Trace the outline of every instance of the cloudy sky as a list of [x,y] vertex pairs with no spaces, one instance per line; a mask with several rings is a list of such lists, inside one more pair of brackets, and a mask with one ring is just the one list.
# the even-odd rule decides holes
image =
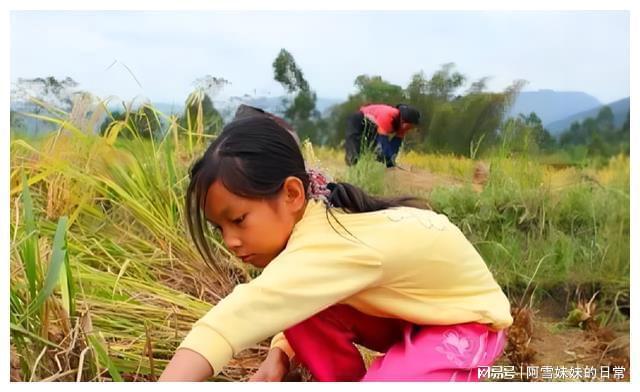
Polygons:
[[528,80],[525,90],[551,89],[565,91],[583,91],[606,103],[629,96],[629,11],[395,11],[373,12],[301,11],[235,12],[213,11],[10,11],[10,80],[51,75],[60,78],[69,76],[79,82],[81,87],[102,97],[115,96],[126,100],[140,95],[156,102],[183,102],[197,78],[206,75],[222,77],[231,82],[222,95],[281,95],[284,91],[273,79],[272,63],[281,47],[292,53],[310,84],[320,97],[343,99],[354,90],[352,81],[360,74],[380,75],[390,82],[406,86],[412,74],[421,70],[430,75],[445,63],[453,62],[470,82],[486,76],[490,90],[501,90],[517,79]]

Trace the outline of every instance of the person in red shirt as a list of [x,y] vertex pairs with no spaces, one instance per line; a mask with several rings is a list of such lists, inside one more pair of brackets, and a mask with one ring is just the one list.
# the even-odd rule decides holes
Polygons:
[[356,164],[362,152],[367,151],[375,151],[377,161],[385,163],[387,167],[394,167],[396,158],[404,137],[409,131],[420,124],[420,111],[406,104],[399,104],[394,107],[386,104],[370,104],[362,107],[348,118],[347,128],[345,138],[345,160],[348,166]]

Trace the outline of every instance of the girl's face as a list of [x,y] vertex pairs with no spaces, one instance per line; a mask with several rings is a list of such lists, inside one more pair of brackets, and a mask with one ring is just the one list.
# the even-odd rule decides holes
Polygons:
[[220,232],[227,248],[244,262],[249,263],[260,268],[266,267],[285,247],[295,224],[302,218],[306,204],[304,188],[299,178],[289,176],[275,198],[265,199],[257,199],[241,197],[229,191],[220,181],[216,181],[209,187],[206,198],[204,212],[206,217]]

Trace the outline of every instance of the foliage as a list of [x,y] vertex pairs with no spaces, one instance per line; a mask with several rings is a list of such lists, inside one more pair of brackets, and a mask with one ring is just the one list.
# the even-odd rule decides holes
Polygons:
[[310,87],[304,76],[302,71],[296,63],[292,54],[283,48],[280,51],[273,63],[274,79],[280,83],[293,98],[284,99],[284,117],[292,123],[302,141],[309,138],[313,143],[317,143],[323,136],[318,132],[319,127],[315,124],[320,121],[320,115],[316,108],[317,94]]
[[[192,324],[237,283],[250,279],[245,271],[231,260],[217,238],[211,234],[211,241],[218,246],[221,265],[218,271],[210,270],[189,242],[183,220],[184,188],[189,162],[205,148],[206,139],[192,140],[193,128],[181,133],[174,120],[159,140],[139,137],[140,132],[133,128],[132,137],[118,138],[118,131],[126,131],[126,122],[115,122],[103,135],[84,132],[69,122],[62,122],[60,131],[40,139],[13,139],[11,147],[11,298],[11,335],[12,357],[23,380],[56,380],[155,379]],[[218,379],[224,379],[234,372],[233,364]]]
[[201,88],[191,93],[187,98],[185,104],[185,109],[183,115],[179,118],[178,122],[181,127],[185,129],[195,128],[197,133],[207,135],[214,135],[222,130],[224,123],[220,114],[215,108],[210,97]]
[[581,122],[573,122],[567,131],[560,135],[559,145],[564,148],[581,145],[586,146],[590,155],[609,157],[621,152],[628,154],[630,141],[630,112],[628,112],[627,117],[625,121],[620,128],[615,128],[613,121],[613,112],[609,106],[604,106],[598,113],[597,118],[589,118],[585,119]]
[[122,111],[114,111],[110,113],[100,126],[100,134],[104,136],[109,130],[118,125],[127,130],[127,132],[121,132],[120,135],[130,138],[140,137],[149,139],[155,137],[159,137],[163,126],[161,119],[157,115],[154,109],[148,104],[144,104],[137,111],[132,111],[128,108]]
[[500,150],[503,155],[510,153],[529,155],[535,154],[541,151],[552,151],[556,146],[556,141],[543,126],[541,120],[534,111],[527,116],[521,114],[517,117],[507,119],[501,126],[499,137]]
[[76,81],[69,77],[59,80],[52,76],[46,77],[38,77],[30,79],[24,78],[18,78],[11,90],[11,100],[28,103],[32,98],[47,102],[63,110],[70,110],[72,105],[72,97],[74,90],[78,85]]
[[[184,193],[190,164],[207,146],[207,138],[191,137],[198,134],[194,126],[182,130],[175,119],[149,108],[163,122],[157,138],[140,138],[135,123],[117,119],[103,134],[95,134],[57,116],[49,119],[61,130],[39,139],[13,137],[11,145],[10,188],[10,337],[12,363],[23,380],[153,380],[161,371],[193,323],[238,284],[251,279],[250,272],[230,256],[214,233],[209,234],[220,262],[220,270],[211,271],[189,241],[184,222]],[[438,187],[429,194],[415,194],[427,197],[435,210],[448,215],[480,251],[497,280],[512,299],[531,282],[538,294],[557,287],[596,287],[605,299],[629,293],[630,202],[629,157],[621,154],[611,158],[602,166],[576,166],[557,170],[523,156],[508,157],[491,155],[489,182],[481,192],[463,185]],[[316,157],[329,163],[336,178],[355,183],[373,194],[394,196],[405,193],[406,188],[389,186],[386,167],[367,155],[353,167],[345,168],[339,150],[319,149]],[[412,165],[464,179],[476,162],[456,155],[421,154],[414,151],[405,155]],[[265,342],[241,354],[215,379],[236,380],[247,378],[247,357],[257,363],[269,345]],[[130,126],[133,136],[117,137]]]

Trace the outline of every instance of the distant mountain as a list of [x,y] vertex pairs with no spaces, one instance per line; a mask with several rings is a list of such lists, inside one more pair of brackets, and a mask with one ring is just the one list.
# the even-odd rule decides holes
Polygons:
[[549,90],[541,90],[537,91],[529,91],[521,92],[516,99],[508,115],[514,117],[521,113],[527,115],[534,111],[542,121],[543,125],[547,126],[547,124],[563,119],[569,116],[580,112],[598,107],[602,105],[596,98],[583,92],[568,92]]
[[623,124],[630,109],[630,98],[628,97],[605,105],[601,105],[590,109],[590,110],[583,111],[553,122],[549,123],[546,127],[552,135],[558,135],[571,126],[572,123],[576,121],[581,122],[588,118],[596,118],[601,108],[605,106],[609,106],[613,112],[614,118],[614,126],[619,127]]

